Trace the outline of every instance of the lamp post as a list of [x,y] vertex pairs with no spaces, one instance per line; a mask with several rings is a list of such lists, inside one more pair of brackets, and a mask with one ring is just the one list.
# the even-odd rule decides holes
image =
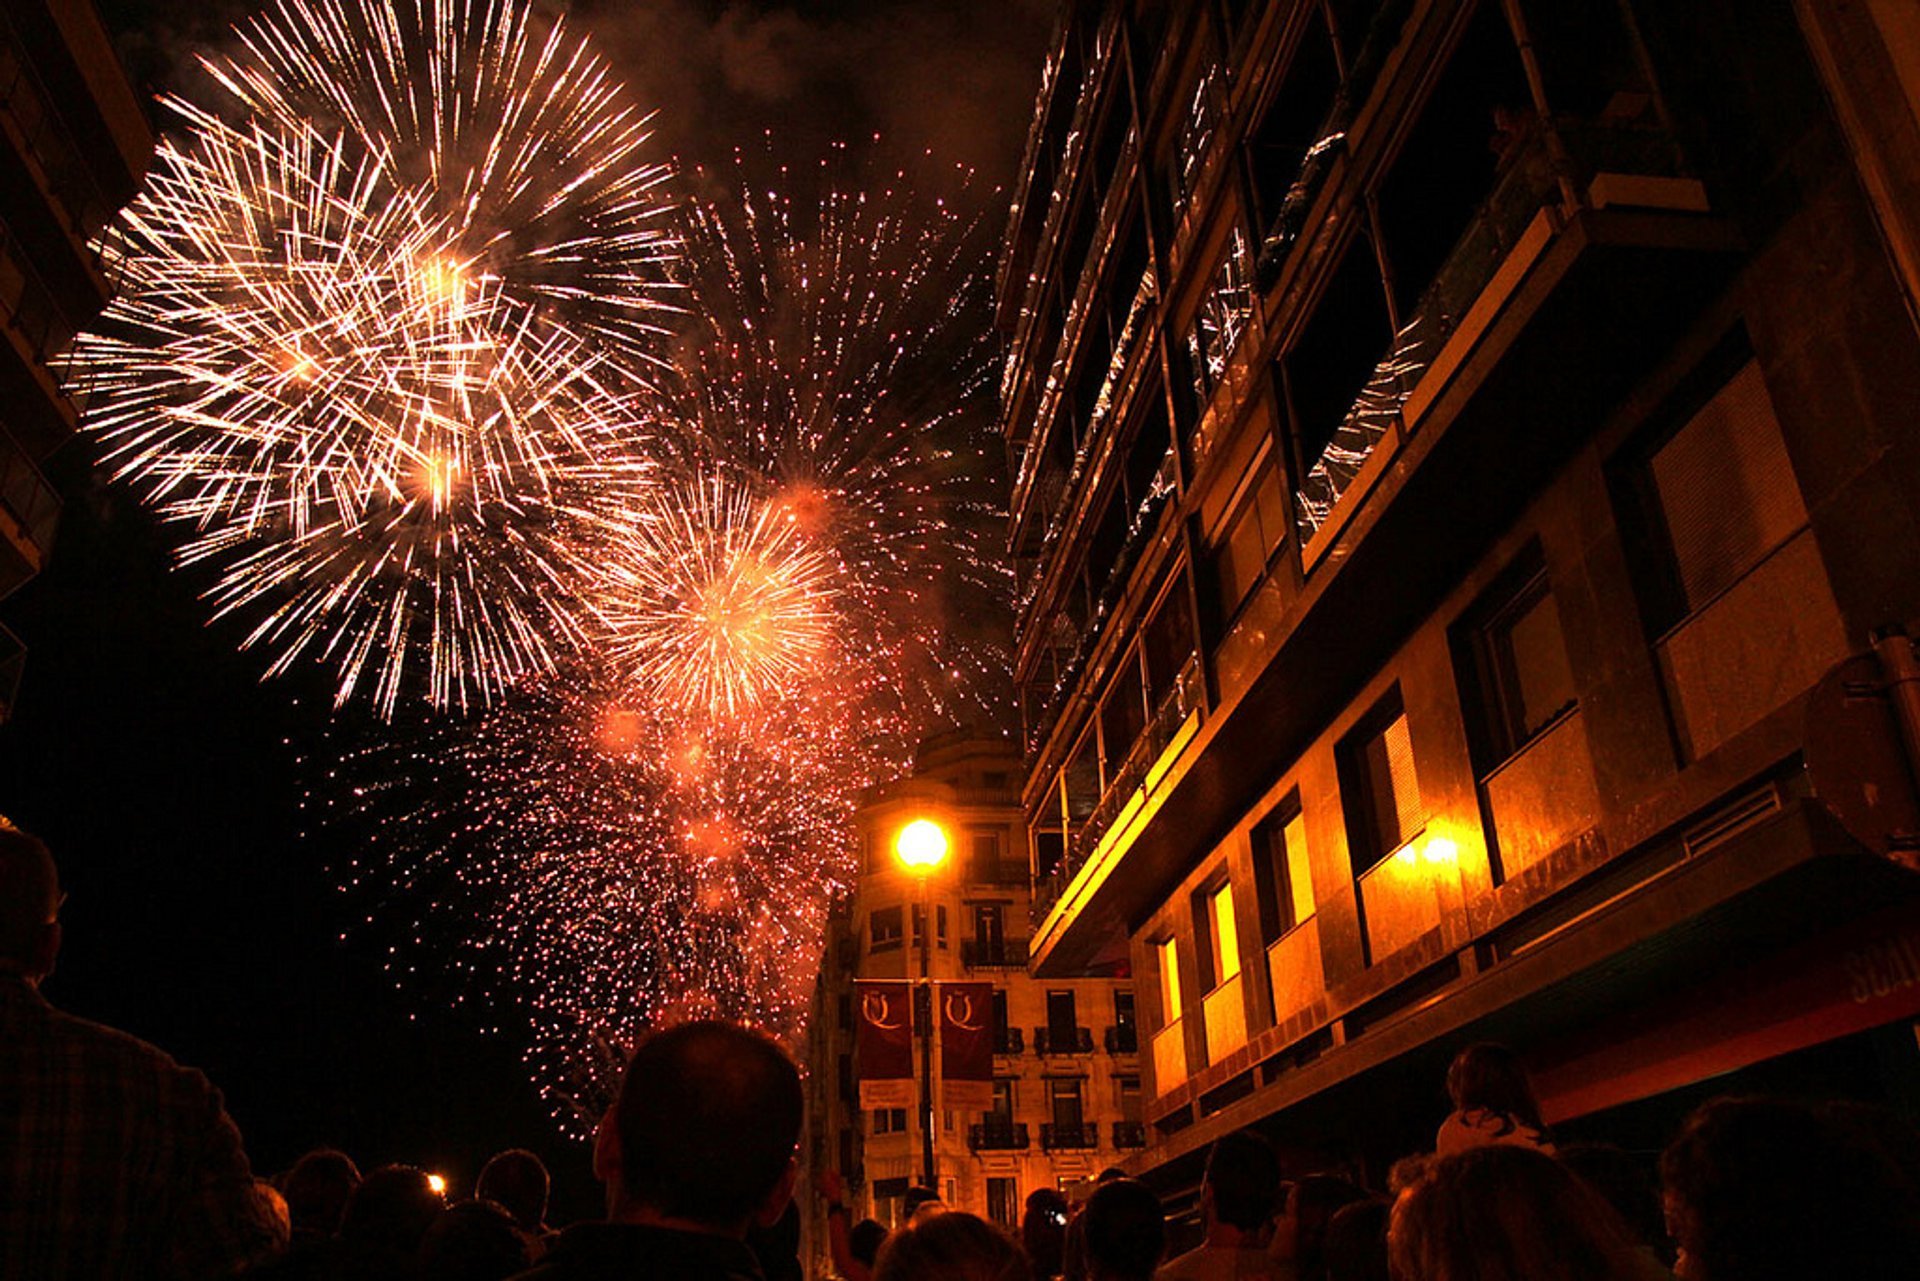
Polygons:
[[945,830],[934,820],[922,817],[908,822],[895,837],[895,854],[904,868],[921,881],[921,901],[919,982],[915,986],[915,1016],[921,1040],[920,1079],[923,1185],[936,1195],[939,1191],[935,1174],[932,1085],[932,1046],[934,1009],[930,976],[930,957],[934,919],[932,875],[947,857],[949,843]]

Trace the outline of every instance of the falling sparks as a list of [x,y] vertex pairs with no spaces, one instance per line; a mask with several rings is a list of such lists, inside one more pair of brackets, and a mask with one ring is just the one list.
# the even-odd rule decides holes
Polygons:
[[163,517],[191,529],[180,557],[214,567],[214,609],[249,621],[244,644],[268,650],[270,673],[312,656],[334,669],[341,704],[366,689],[384,715],[415,692],[439,708],[490,701],[526,674],[547,671],[584,636],[574,555],[581,520],[603,507],[634,502],[649,476],[641,395],[654,377],[676,294],[667,277],[678,248],[665,220],[664,168],[646,160],[647,126],[585,43],[514,3],[463,0],[282,0],[239,33],[240,53],[201,61],[222,99],[212,106],[166,99],[181,126],[161,141],[148,182],[102,246],[124,280],[98,331],[76,345],[75,366],[91,397],[87,422],[119,476],[137,484]]

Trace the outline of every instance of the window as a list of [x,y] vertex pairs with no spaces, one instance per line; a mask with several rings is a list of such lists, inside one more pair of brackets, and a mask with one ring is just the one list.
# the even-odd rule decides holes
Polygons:
[[869,915],[870,954],[899,949],[902,945],[903,936],[902,923],[902,909],[898,906],[876,909]]
[[[936,946],[941,949],[948,948],[948,934],[947,907],[943,904],[936,907],[935,926],[935,936]],[[916,947],[921,946],[924,927],[925,909],[923,904],[914,904],[912,908],[913,940]]]
[[882,1108],[871,1110],[871,1132],[876,1135],[905,1132],[907,1128],[907,1110],[903,1108]]
[[990,1119],[1011,1125],[1015,1114],[1015,1095],[1016,1083],[1013,1078],[1001,1077],[992,1081],[992,1104],[988,1115]]
[[1004,1047],[1009,1047],[1010,1035],[1008,996],[1006,989],[997,987],[993,990],[992,1003],[993,1035],[996,1052],[1004,1052]]
[[1281,362],[1296,458],[1295,477],[1305,477],[1319,460],[1388,350],[1394,334],[1374,245],[1363,235],[1356,234],[1349,240],[1312,313]]
[[999,880],[1001,839],[998,830],[976,830],[970,833],[970,874],[973,880],[992,883]]
[[1341,784],[1346,797],[1349,831],[1356,876],[1396,851],[1424,829],[1426,820],[1407,723],[1397,687],[1343,744]]
[[1253,830],[1254,864],[1262,940],[1268,946],[1314,914],[1315,902],[1302,813],[1295,802],[1294,808],[1277,811]]
[[1806,524],[1807,513],[1759,367],[1750,357],[1653,455],[1648,470],[1665,532],[1680,617],[1700,609]]
[[837,1070],[838,1087],[841,1098],[850,1102],[856,1098],[856,1091],[852,1057],[851,1053],[842,1053],[838,1055]]
[[1053,1124],[1057,1131],[1075,1132],[1080,1129],[1084,1116],[1082,1092],[1083,1082],[1078,1078],[1050,1078],[1048,1082],[1050,1109]]
[[1270,230],[1290,189],[1299,178],[1307,151],[1318,139],[1329,116],[1340,81],[1329,32],[1317,6],[1310,11],[1276,95],[1247,140],[1260,227]]
[[1194,897],[1196,937],[1200,956],[1200,974],[1205,988],[1211,990],[1235,977],[1241,969],[1231,883],[1222,881],[1218,886],[1198,892]]
[[1477,766],[1483,774],[1514,755],[1577,701],[1574,681],[1561,630],[1558,606],[1538,550],[1530,549],[1469,616],[1468,653],[1461,658],[1461,669],[1470,698],[1480,708]]
[[1157,712],[1176,688],[1181,674],[1197,648],[1191,600],[1185,573],[1177,569],[1169,578],[1169,584],[1145,631],[1142,643],[1147,672],[1147,695],[1149,703]]
[[1101,727],[1106,760],[1105,786],[1112,787],[1121,773],[1121,767],[1145,726],[1147,716],[1137,650],[1130,650],[1119,664],[1100,712]]
[[845,1031],[851,1030],[853,1026],[851,995],[843,994],[837,998],[837,1025],[840,1030]]
[[1173,1023],[1181,1018],[1182,1010],[1177,944],[1174,938],[1169,937],[1158,942],[1154,949],[1157,954],[1162,1018],[1163,1026]]
[[1222,617],[1230,617],[1263,577],[1272,554],[1286,537],[1287,505],[1277,470],[1270,459],[1258,471],[1216,547],[1214,555]]
[[1128,1122],[1137,1123],[1142,1119],[1141,1098],[1141,1085],[1139,1076],[1126,1075],[1114,1077],[1116,1105],[1122,1119]]
[[974,938],[976,949],[982,960],[994,960],[1004,953],[1004,907],[999,904],[975,904],[972,909],[974,918]]
[[854,1134],[851,1128],[843,1126],[839,1131],[837,1144],[839,1160],[838,1169],[844,1177],[849,1178],[856,1165],[854,1143]]
[[1129,989],[1116,988],[1114,992],[1114,1027],[1132,1030],[1135,1026],[1135,994]]
[[989,1176],[986,1181],[987,1187],[987,1206],[990,1219],[1001,1228],[1010,1232],[1017,1231],[1020,1225],[1020,1207],[1017,1178]]
[[1072,1047],[1077,1039],[1077,1017],[1074,991],[1069,990],[1050,990],[1047,994],[1047,1025],[1050,1041],[1058,1049],[1067,1049]]

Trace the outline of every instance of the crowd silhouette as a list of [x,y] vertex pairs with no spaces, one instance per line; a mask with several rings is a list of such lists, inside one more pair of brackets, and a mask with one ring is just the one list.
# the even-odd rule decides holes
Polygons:
[[[594,1145],[594,1171],[606,1190],[606,1217],[556,1230],[547,1224],[549,1173],[534,1153],[510,1149],[487,1161],[469,1197],[453,1201],[425,1170],[393,1164],[362,1173],[346,1152],[317,1148],[272,1181],[253,1177],[237,1130],[208,1079],[135,1038],[55,1009],[39,991],[61,948],[58,871],[44,844],[0,824],[0,1281],[259,1279],[263,1281],[800,1281],[805,1276],[796,1188],[803,1105],[800,1072],[782,1049],[759,1033],[719,1021],[688,1022],[651,1034],[636,1048]],[[1456,1056],[1445,1082],[1452,1106],[1431,1151],[1395,1162],[1381,1190],[1364,1186],[1350,1170],[1290,1171],[1269,1139],[1250,1130],[1224,1135],[1210,1148],[1199,1188],[1199,1244],[1168,1257],[1175,1232],[1153,1187],[1112,1168],[1077,1202],[1050,1188],[1030,1195],[1017,1237],[920,1189],[908,1196],[899,1227],[850,1221],[839,1174],[820,1173],[833,1272],[848,1281],[1645,1281],[1671,1276],[1687,1281],[1888,1281],[1920,1275],[1920,1135],[1892,1110],[1856,1102],[1726,1097],[1696,1109],[1655,1162],[1615,1146],[1555,1143],[1516,1055],[1499,1045],[1471,1045]]]

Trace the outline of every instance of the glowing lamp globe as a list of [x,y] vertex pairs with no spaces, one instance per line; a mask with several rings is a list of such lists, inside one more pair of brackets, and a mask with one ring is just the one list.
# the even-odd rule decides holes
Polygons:
[[895,843],[896,855],[907,868],[918,871],[930,871],[944,859],[948,850],[947,834],[939,824],[929,819],[922,818],[910,822],[899,831]]

